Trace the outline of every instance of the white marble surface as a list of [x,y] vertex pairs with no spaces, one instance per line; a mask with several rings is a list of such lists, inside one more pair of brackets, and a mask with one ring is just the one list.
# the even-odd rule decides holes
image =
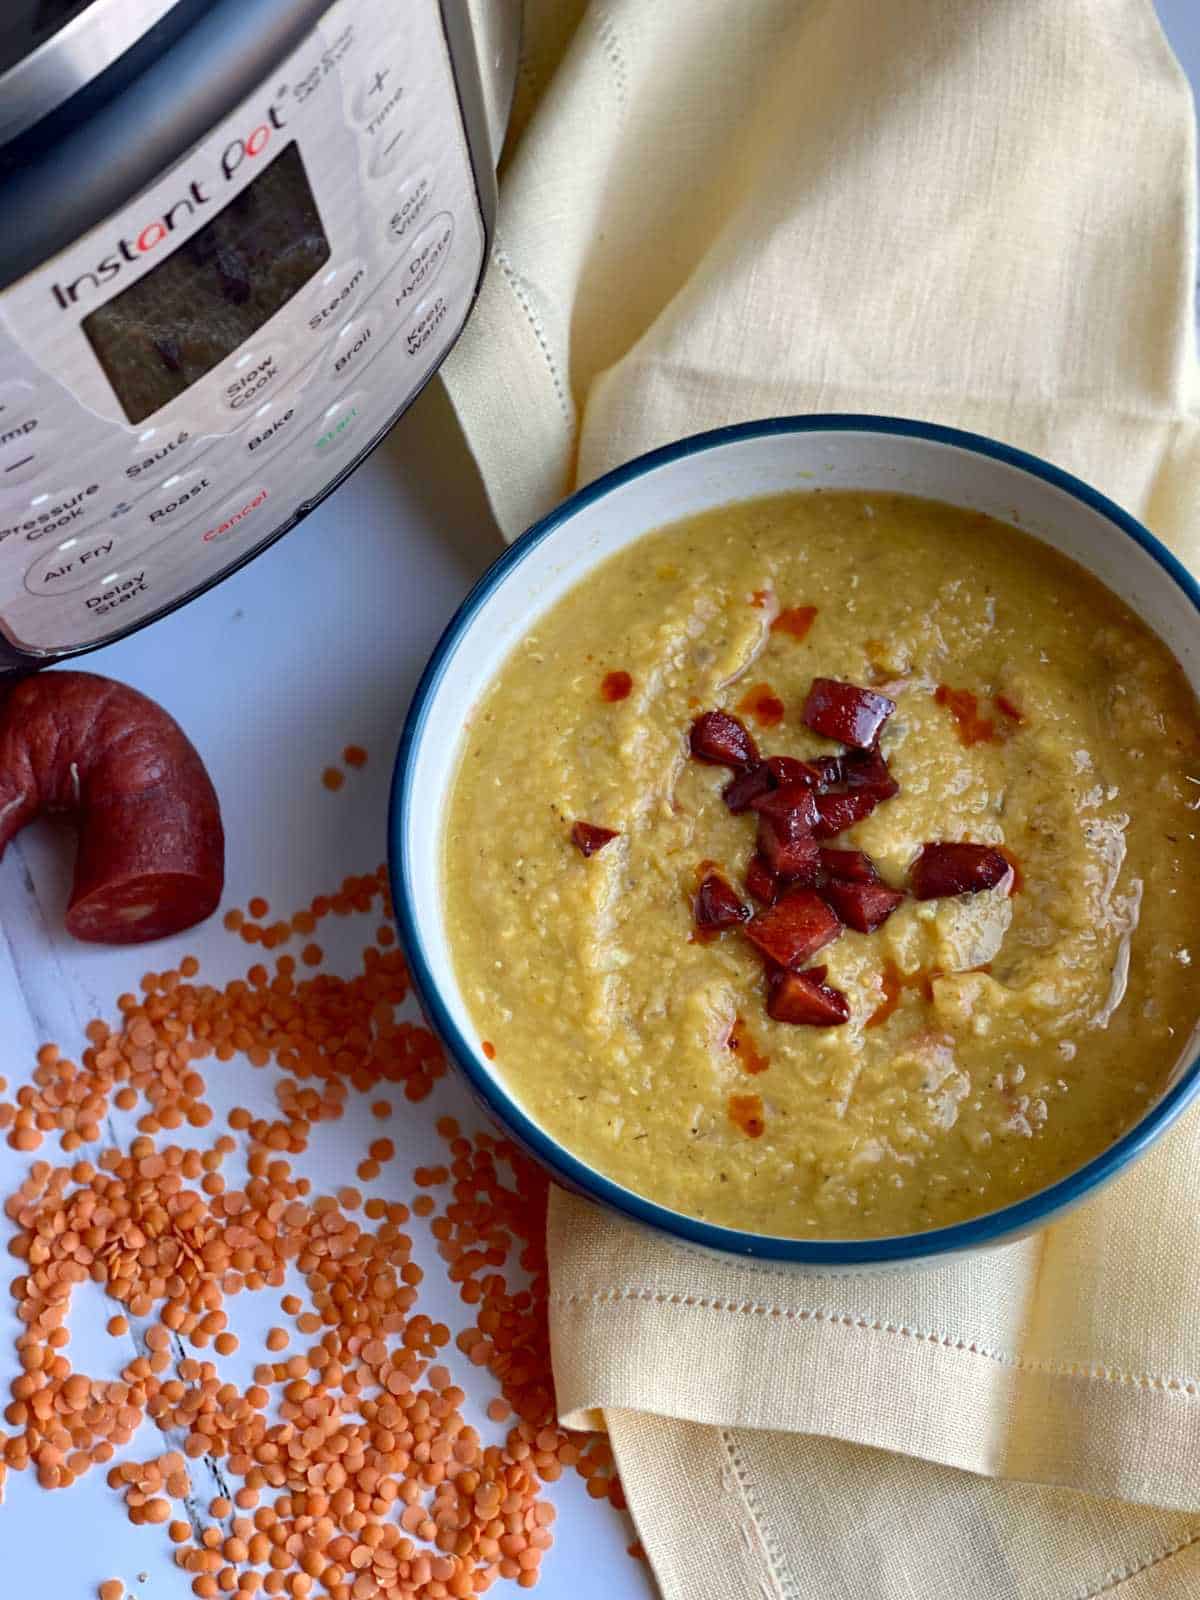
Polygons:
[[[384,858],[387,784],[398,727],[419,670],[452,608],[500,546],[479,485],[441,391],[433,387],[374,456],[320,511],[250,567],[173,617],[90,658],[86,666],[128,681],[163,701],[201,747],[223,800],[229,832],[228,903],[262,893],[278,911],[297,908],[348,873],[369,870]],[[148,965],[165,967],[192,949],[211,973],[227,978],[245,969],[249,953],[216,924],[141,954],[74,945],[59,931],[69,878],[69,851],[54,830],[40,826],[25,834],[0,865],[0,1071],[14,1086],[26,1077],[39,1041],[78,1041],[87,1018],[111,1012],[112,999]],[[39,1491],[30,1474],[11,1474],[0,1518],[0,1596],[87,1600],[102,1577],[122,1576],[137,1600],[183,1600],[190,1592],[160,1529],[131,1527],[100,1472],[94,1472],[64,1494]],[[551,1492],[561,1514],[538,1592],[548,1600],[648,1600],[654,1591],[643,1567],[624,1553],[631,1533],[627,1520],[588,1498],[573,1474]],[[407,1197],[405,1175],[434,1149],[433,1120],[445,1110],[475,1122],[461,1090],[447,1080],[430,1100],[394,1119],[396,1195]],[[367,1136],[364,1104],[343,1121],[316,1130],[310,1168],[317,1181],[345,1182]],[[103,1308],[83,1297],[72,1322],[72,1363],[96,1374],[114,1371],[119,1357],[103,1329]],[[1163,23],[1193,81],[1200,81],[1200,7],[1195,0],[1158,0]],[[216,1105],[268,1103],[269,1078],[232,1063],[220,1077]],[[462,1310],[444,1286],[427,1238],[417,1226],[418,1257],[430,1268],[421,1306],[459,1328]],[[320,771],[351,739],[369,748],[371,762],[335,796],[320,786]],[[7,1292],[0,1296],[0,1392],[6,1401],[15,1318]],[[247,1351],[272,1317],[266,1296],[258,1316],[245,1297],[231,1305]],[[18,1182],[25,1162],[0,1141],[0,1193]],[[490,1392],[466,1362],[457,1361],[454,1376],[478,1399]],[[157,1454],[160,1435],[147,1423],[128,1453]]]
[[[227,904],[263,894],[279,914],[302,908],[317,893],[384,861],[387,794],[396,739],[407,700],[436,637],[467,586],[502,547],[469,458],[441,390],[433,385],[369,461],[319,511],[248,568],[169,619],[80,663],[135,685],[164,702],[201,748],[222,799],[228,835]],[[39,1041],[80,1044],[88,1018],[113,1015],[113,1002],[148,966],[163,970],[191,950],[220,981],[242,974],[257,954],[214,921],[177,939],[130,952],[78,945],[60,931],[70,872],[70,842],[49,825],[23,833],[0,864],[0,1069],[14,1090],[27,1077]],[[90,1600],[101,1578],[121,1576],[138,1600],[189,1600],[190,1580],[173,1565],[163,1528],[132,1527],[100,1470],[62,1492],[44,1493],[29,1473],[10,1474],[0,1517],[0,1597]],[[537,1592],[550,1600],[648,1600],[654,1591],[645,1566],[625,1553],[634,1532],[628,1518],[587,1497],[582,1479],[570,1473],[549,1491],[560,1513]],[[411,1170],[443,1150],[432,1123],[447,1112],[476,1128],[480,1120],[456,1081],[447,1078],[415,1108],[390,1093],[399,1110],[385,1129],[368,1114],[371,1097],[352,1094],[345,1120],[316,1128],[303,1166],[319,1193],[349,1182],[369,1140],[386,1130],[398,1153],[369,1191],[408,1200]],[[133,1348],[106,1335],[103,1297],[80,1294],[71,1321],[73,1367],[97,1376],[114,1376]],[[207,1071],[218,1122],[238,1102],[269,1112],[275,1069],[260,1073],[237,1061]],[[263,1293],[226,1303],[243,1348],[231,1360],[232,1374],[246,1382],[266,1328],[279,1320],[276,1295]],[[427,1274],[418,1308],[459,1330],[467,1312],[451,1291],[423,1223],[409,1227]],[[329,918],[317,936],[345,972],[379,919],[373,915],[339,927]],[[0,1292],[0,1411],[7,1403],[17,1322],[6,1289]],[[366,746],[370,762],[335,794],[319,778],[349,741]],[[449,1363],[477,1412],[495,1388],[451,1347]],[[0,1140],[0,1195],[16,1187],[29,1161]],[[121,1457],[143,1459],[172,1446],[147,1422]],[[201,1462],[192,1467],[198,1504],[217,1492]],[[112,1124],[122,1143],[133,1136],[132,1118],[116,1112]],[[476,1414],[486,1440],[503,1432]],[[11,1225],[0,1217],[0,1243],[6,1244]],[[524,1592],[502,1581],[496,1595]]]

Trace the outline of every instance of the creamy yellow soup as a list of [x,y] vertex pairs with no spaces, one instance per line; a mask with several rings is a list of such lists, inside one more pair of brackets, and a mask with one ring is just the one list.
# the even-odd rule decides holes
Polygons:
[[[1200,913],[1200,711],[1175,659],[1120,600],[1074,564],[1009,526],[944,505],[896,495],[810,492],[725,507],[652,533],[616,555],[551,609],[512,653],[470,718],[443,839],[445,904],[459,981],[486,1054],[527,1113],[576,1156],[640,1195],[700,1219],[790,1237],[869,1237],[919,1231],[984,1213],[1043,1188],[1107,1147],[1161,1092],[1200,1007],[1193,961]],[[901,791],[829,845],[867,851],[885,882],[902,890],[925,842],[964,839],[1003,847],[1016,871],[983,893],[903,902],[875,933],[846,930],[815,957],[849,1005],[841,1026],[799,1026],[767,1017],[763,959],[740,929],[699,938],[693,905],[699,872],[718,869],[752,909],[744,877],[755,848],[755,814],[731,815],[720,796],[730,772],[688,758],[688,730],[700,711],[721,708],[742,718],[763,753],[809,758],[841,749],[800,721],[815,676],[873,687],[896,702],[880,744]],[[616,834],[590,857],[571,838],[579,821]]]

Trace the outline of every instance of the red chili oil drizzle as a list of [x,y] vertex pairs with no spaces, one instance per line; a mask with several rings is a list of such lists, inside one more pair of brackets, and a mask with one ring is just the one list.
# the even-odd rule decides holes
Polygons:
[[785,710],[783,702],[777,697],[769,684],[764,682],[750,687],[738,704],[737,708],[743,715],[752,716],[761,727],[774,727],[783,720]]
[[957,689],[942,684],[937,687],[934,697],[937,704],[947,708],[955,719],[961,743],[966,747],[994,740],[997,735],[994,720],[979,716],[978,698],[971,690]]
[[804,640],[810,630],[818,614],[818,607],[809,605],[790,608],[781,611],[771,623],[771,631],[786,633],[798,641]]
[[625,670],[615,670],[607,673],[602,680],[600,689],[601,697],[608,702],[617,702],[626,699],[631,692],[633,681],[631,675]]
[[747,1073],[754,1075],[766,1070],[770,1065],[770,1058],[758,1051],[750,1034],[744,1019],[739,1013],[735,1018],[727,1043],[729,1050],[737,1054],[740,1064]]
[[729,1096],[728,1113],[731,1122],[750,1138],[759,1138],[765,1130],[765,1123],[761,1098],[758,1094],[738,1095]]
[[[902,973],[890,959],[885,964],[882,974],[883,997],[879,1005],[866,1021],[863,1027],[870,1028],[877,1027],[887,1020],[898,1007],[904,990],[910,988],[917,989],[926,1003],[932,1003],[934,996],[933,986],[936,980],[947,975],[944,969],[936,967],[922,970],[908,975]],[[983,963],[966,971],[988,974],[991,970],[991,963]]]

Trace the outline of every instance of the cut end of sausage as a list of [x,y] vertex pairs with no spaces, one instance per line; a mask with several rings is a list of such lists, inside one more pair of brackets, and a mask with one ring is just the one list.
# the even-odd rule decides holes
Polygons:
[[93,942],[132,944],[164,937],[195,925],[217,907],[224,881],[224,841],[218,799],[198,752],[163,708],[126,685],[88,673],[58,671],[23,680],[0,703],[0,849],[18,829],[42,812],[68,816],[78,828],[78,849],[65,929],[74,937]]
[[137,944],[163,938],[190,928],[210,916],[220,903],[223,881],[181,872],[159,872],[104,885],[72,901],[65,917],[66,931],[81,941],[111,944]]

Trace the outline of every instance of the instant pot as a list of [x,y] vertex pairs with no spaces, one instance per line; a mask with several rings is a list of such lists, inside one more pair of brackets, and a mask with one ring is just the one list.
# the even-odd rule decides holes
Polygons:
[[[226,576],[294,525],[348,474],[406,408],[454,344],[472,308],[489,250],[496,195],[495,170],[515,76],[518,0],[9,0],[0,20],[0,514],[0,670],[20,671],[102,645],[160,616]],[[344,558],[356,559],[349,528]]]

